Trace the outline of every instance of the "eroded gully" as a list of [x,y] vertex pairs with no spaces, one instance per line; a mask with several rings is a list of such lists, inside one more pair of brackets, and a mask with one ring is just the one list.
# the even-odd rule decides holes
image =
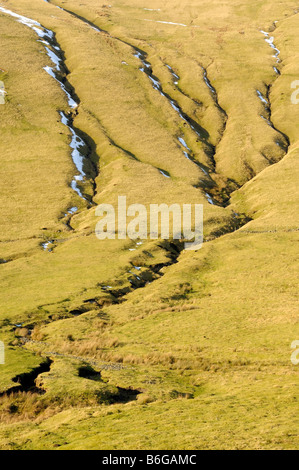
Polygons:
[[[187,144],[184,135],[178,136],[178,141],[182,149],[184,156],[200,167],[205,176],[211,178],[211,173],[215,172],[216,168],[215,156],[216,148],[209,141],[208,132],[204,129],[181,109],[177,102],[164,92],[160,81],[157,77],[153,75],[151,62],[149,62],[147,53],[122,39],[112,36],[106,31],[97,26],[87,19],[71,11],[54,4],[52,5],[80,20],[96,31],[103,33],[120,42],[127,45],[132,49],[134,54],[141,62],[140,70],[148,76],[153,86],[163,97],[167,99],[170,105],[178,114],[180,118],[188,124],[198,139],[202,142],[205,151],[211,161],[211,168],[207,168],[195,159],[191,149]],[[267,91],[266,96],[263,96],[262,92],[257,89],[257,94],[265,108],[265,116],[261,115],[262,119],[280,135],[276,142],[286,155],[290,144],[288,137],[275,127],[271,119],[272,113],[270,99],[271,85],[266,85]],[[223,191],[214,191],[217,195],[217,200],[208,192],[212,185],[207,185],[204,193],[207,200],[210,204],[219,205],[225,207],[229,205],[230,201],[230,193],[240,187],[233,181],[228,181],[228,187]],[[217,107],[222,115],[224,123],[220,140],[223,136],[226,128],[227,114],[219,104],[217,93],[209,80],[206,69],[200,64],[203,72],[203,79],[211,94]],[[274,37],[264,30],[259,31],[265,36],[265,40],[273,50],[276,63],[273,69],[278,77],[280,74],[279,67],[281,63],[280,55],[280,51],[276,46],[274,42]],[[174,71],[170,65],[165,64],[172,75],[174,84],[182,94],[186,94],[179,88],[179,82],[180,78]],[[163,176],[168,177],[170,176],[166,171],[159,169]],[[198,186],[203,190],[204,180],[201,180]],[[273,25],[275,30],[278,21],[274,21]],[[47,3],[53,4],[50,0],[43,0]],[[216,186],[213,180],[214,187]]]
[[[61,122],[68,127],[72,135],[70,146],[72,151],[73,161],[78,171],[73,180],[71,186],[81,199],[86,199],[79,184],[83,181],[86,176],[84,168],[86,158],[80,151],[86,144],[76,131],[73,125],[73,113],[78,107],[78,99],[66,79],[68,72],[64,64],[63,54],[53,32],[34,20],[24,17],[2,7],[1,11],[14,17],[20,22],[35,31],[38,36],[38,40],[42,42],[54,66],[43,68],[47,73],[60,84],[67,97],[70,110],[69,116],[60,110]],[[102,286],[102,290],[108,291],[113,302],[120,302],[132,290],[142,287],[160,277],[162,268],[175,263],[183,248],[183,243],[174,243],[166,245],[165,243],[161,246],[165,251],[169,261],[163,264],[150,266],[142,271],[140,266],[132,266],[132,270],[128,271],[131,288],[118,291],[108,286]],[[126,43],[133,51],[135,56],[140,59],[142,66],[140,70],[148,76],[154,88],[167,100],[183,121],[187,123],[195,134],[207,147],[211,156],[215,150],[208,141],[208,133],[186,114],[175,101],[163,91],[160,81],[153,76],[151,64],[147,60],[147,54],[134,46]],[[179,135],[178,142],[182,146],[185,157],[193,161],[191,150],[188,146],[183,135]],[[208,80],[206,71],[202,67],[204,80],[212,94],[216,95],[215,91]],[[54,240],[49,240],[42,244],[43,249],[52,252]],[[80,16],[79,18],[96,31],[105,32]],[[176,85],[178,85],[179,78],[168,64],[167,66],[174,79]],[[240,226],[236,213],[231,230],[236,230]],[[210,204],[216,204],[207,191],[205,194]],[[193,162],[202,167],[203,174],[209,175],[208,171],[197,162]],[[69,208],[70,215],[77,211],[77,207]],[[168,177],[165,171],[160,170],[163,175]],[[78,16],[65,10],[77,18]],[[122,39],[114,38],[120,41],[124,43]],[[136,250],[133,247],[130,251]]]
[[[89,202],[82,189],[82,182],[89,177],[84,168],[86,164],[90,165],[88,158],[82,151],[83,146],[89,146],[73,126],[74,117],[78,111],[78,100],[66,79],[68,72],[64,64],[63,54],[53,32],[43,27],[40,23],[17,14],[0,6],[0,11],[14,17],[20,22],[34,30],[37,34],[54,66],[50,67],[45,67],[45,71],[60,84],[67,97],[70,110],[68,115],[60,111],[61,122],[69,128],[72,137],[70,143],[72,158],[77,170],[71,185],[81,199]],[[160,81],[152,73],[152,68],[147,59],[147,53],[118,38],[113,38],[131,47],[135,56],[139,58],[142,66],[140,70],[147,75],[152,83],[153,88],[169,101],[170,105],[178,114],[181,119],[185,121],[200,140],[207,146],[208,152],[212,159],[216,149],[209,143],[206,131],[202,128],[183,111],[176,101],[163,91]],[[152,266],[149,272],[156,275],[149,279],[147,270],[145,277],[139,271],[142,267],[132,266],[139,273],[128,271],[134,275],[129,280],[132,288],[118,291],[111,286],[102,286],[102,291],[109,291],[110,303],[118,303],[124,301],[127,294],[131,291],[144,286],[149,282],[158,278],[162,275],[161,268],[177,262],[182,247],[172,243],[172,248],[163,247],[169,255],[169,262],[162,265]],[[181,146],[185,156],[201,167],[203,172],[208,174],[207,170],[192,158],[192,152],[186,142],[184,135],[180,135],[177,140]],[[271,107],[268,93],[266,98],[258,89],[257,94],[267,109],[269,125],[275,129],[271,120]],[[79,19],[98,32],[109,34],[84,18],[56,5],[59,9],[63,10]],[[208,79],[206,71],[203,67],[203,75],[205,83],[214,97],[217,104],[216,91],[212,86]],[[238,214],[235,214],[232,230],[236,230],[249,221],[243,218],[244,223],[240,224],[238,218]],[[279,52],[272,39],[267,36],[268,33],[263,32],[269,45],[274,49],[278,59]],[[170,66],[166,64],[172,75],[176,86],[178,86],[179,77]],[[95,299],[88,299],[85,303],[91,303],[94,310],[95,303],[100,310],[104,307]],[[287,152],[288,138],[278,131],[285,140],[278,145],[284,146]],[[211,204],[216,204],[213,199],[206,191],[206,197]],[[89,309],[79,309],[77,314],[86,313]],[[77,208],[73,207],[68,210],[69,214],[76,212]],[[276,66],[275,71],[279,75],[279,71]],[[44,249],[48,249],[48,245],[44,244]],[[164,176],[169,176],[165,172]],[[220,232],[219,236],[224,235]]]
[[[82,190],[82,185],[87,176],[85,168],[90,161],[85,153],[80,150],[89,146],[78,134],[73,125],[74,115],[78,114],[78,99],[66,79],[69,72],[64,64],[64,57],[61,49],[56,40],[53,32],[45,28],[39,23],[1,7],[0,11],[9,14],[22,23],[34,30],[45,47],[47,53],[55,67],[44,67],[45,71],[55,79],[60,85],[67,97],[71,112],[67,115],[62,111],[60,111],[61,122],[69,128],[72,136],[70,144],[72,157],[78,172],[70,185],[80,198],[88,202]],[[208,142],[208,133],[198,123],[191,119],[171,97],[163,91],[162,85],[158,78],[153,75],[151,65],[147,59],[147,53],[119,38],[110,36],[130,47],[135,55],[141,62],[140,70],[148,76],[154,89],[158,91],[169,103],[183,121],[188,124],[197,137],[206,147],[206,151],[212,162],[212,171],[216,169],[214,157],[216,149]],[[289,143],[287,137],[276,129],[271,120],[271,109],[269,97],[270,87],[268,87],[268,93],[266,98],[258,89],[257,94],[265,106],[266,117],[262,116],[273,129],[280,133],[281,137],[276,143],[287,152]],[[185,136],[181,134],[177,138],[183,152],[184,156],[200,167],[205,176],[210,177],[210,169],[201,164],[194,159],[192,151],[186,142]],[[225,130],[227,116],[224,110],[220,107],[216,91],[209,81],[206,70],[199,64],[202,68],[204,81],[214,99],[216,105],[224,117],[224,125],[222,136]],[[67,9],[54,5],[56,7],[82,21],[96,31],[111,36],[108,32],[102,29],[83,17]],[[204,193],[209,203],[225,206],[229,205],[229,197],[225,196],[221,202],[215,200],[207,190],[212,186],[208,185]],[[266,40],[275,52],[276,62],[280,63],[279,51],[274,44],[274,37],[269,37],[269,33],[261,31],[265,36]],[[233,230],[240,227],[249,219],[234,212]],[[169,65],[165,64],[172,76],[175,86],[184,94],[179,87],[180,78]],[[55,245],[53,240],[49,240],[41,244],[44,250],[51,252]],[[70,217],[78,210],[75,206],[67,210]],[[166,171],[159,169],[162,175],[169,178],[170,176]],[[43,0],[47,3],[52,3],[48,0]],[[202,184],[201,189],[205,190]],[[279,73],[277,67],[274,68]]]
[[[20,23],[32,29],[38,36],[38,41],[44,46],[46,53],[54,66],[45,66],[44,69],[53,79],[57,81],[68,99],[69,110],[66,114],[63,110],[59,111],[62,124],[68,128],[71,135],[70,147],[72,159],[77,171],[71,183],[71,187],[85,203],[88,208],[92,205],[92,198],[84,193],[84,185],[89,182],[94,188],[94,181],[97,171],[96,167],[90,159],[91,153],[91,149],[89,143],[83,138],[83,132],[75,128],[74,124],[74,120],[78,112],[79,101],[73,89],[67,80],[69,73],[64,61],[64,55],[55,37],[54,32],[44,27],[36,21],[16,13],[3,7],[0,7],[0,12],[4,13],[14,18]],[[72,215],[77,212],[77,207],[69,207],[65,216]],[[44,249],[47,244],[43,244]]]
[[[141,62],[140,70],[148,76],[154,89],[158,91],[169,103],[183,121],[188,124],[197,137],[205,146],[206,153],[210,156],[212,163],[212,171],[216,170],[214,157],[216,150],[214,146],[209,143],[207,131],[185,113],[174,99],[165,93],[158,78],[153,75],[151,65],[147,59],[147,53],[117,37],[113,37],[107,32],[83,17],[71,11],[54,4],[54,6],[82,21],[97,32],[104,33],[130,47],[135,55]],[[71,92],[71,87],[65,85],[68,72],[63,61],[63,53],[55,40],[55,36],[53,32],[43,27],[37,22],[5,9],[1,7],[1,11],[16,17],[20,22],[33,29],[38,35],[55,67],[45,67],[46,71],[58,82],[67,96],[70,108],[77,113],[78,103]],[[61,122],[68,127],[72,135],[70,146],[72,150],[73,161],[78,171],[71,184],[72,187],[82,199],[86,200],[81,188],[82,183],[86,177],[84,166],[88,160],[80,150],[87,145],[73,128],[73,113],[67,116],[61,111]],[[277,144],[287,154],[289,143],[288,137],[275,128],[271,120],[271,106],[269,97],[271,85],[267,89],[267,97],[263,96],[258,89],[257,94],[264,105],[266,116],[260,115],[281,137],[277,140]],[[189,146],[188,146],[184,135],[179,135],[177,139],[185,157],[201,168],[204,175],[210,178],[210,169],[196,161]],[[204,81],[212,95],[216,105],[224,117],[224,125],[222,136],[225,130],[227,116],[225,112],[219,105],[216,91],[209,81],[206,69],[201,65]],[[209,203],[224,206],[229,205],[229,197],[225,193],[222,201],[216,201],[207,190],[211,188],[210,181],[204,193]],[[274,49],[276,62],[280,63],[279,54],[280,52],[274,43],[274,38],[264,31],[260,31],[264,34],[266,42]],[[172,75],[175,86],[182,92],[179,87],[180,78],[169,65],[165,64]],[[42,245],[45,250],[52,251],[53,240],[49,240]],[[69,215],[75,213],[78,208],[74,207],[68,210]],[[166,171],[159,169],[162,175],[169,178],[170,176]],[[277,67],[273,67],[276,73],[280,73]],[[203,190],[204,179],[199,186]],[[48,0],[43,0],[47,3],[52,3]],[[64,77],[60,74],[64,70]],[[238,213],[233,216],[238,218]]]
[[[276,141],[276,145],[280,147],[283,151],[286,156],[290,145],[290,141],[287,135],[282,132],[275,127],[272,121],[272,114],[270,97],[271,89],[274,83],[265,85],[266,89],[266,93],[264,96],[260,90],[256,90],[258,97],[262,103],[265,111],[265,115],[261,114],[261,118],[274,130],[279,134],[279,138]],[[270,36],[270,33],[260,30],[260,32],[264,35],[266,43],[272,48],[274,53],[273,57],[275,60],[276,64],[273,69],[277,76],[281,75],[279,68],[281,64],[280,54],[280,50],[276,46],[274,42],[274,36]],[[277,21],[275,21],[273,25],[275,30]]]
[[[184,134],[180,133],[177,138],[178,144],[181,148],[184,156],[195,164],[201,170],[207,181],[200,179],[196,187],[202,190],[209,204],[224,206],[228,205],[228,198],[219,199],[215,199],[210,193],[211,186],[217,186],[211,177],[212,173],[215,172],[216,165],[214,157],[216,151],[215,146],[209,142],[209,133],[193,119],[184,112],[177,102],[166,93],[163,89],[159,78],[153,75],[151,63],[148,60],[148,53],[122,39],[111,35],[106,30],[102,29],[87,19],[67,9],[54,4],[48,0],[43,0],[47,3],[51,4],[56,7],[83,22],[96,31],[102,33],[123,44],[131,48],[134,56],[140,60],[141,64],[140,71],[147,75],[154,89],[160,93],[168,102],[172,108],[178,115],[190,128],[195,135],[197,140],[202,143],[204,152],[208,157],[210,161],[210,167],[207,167],[196,160],[195,155],[187,144]],[[213,97],[226,123],[226,114],[218,104],[216,91],[212,86],[207,76],[207,72],[201,64],[204,81]],[[178,84],[179,78],[168,64],[165,64],[171,73],[179,91],[184,94],[180,89]],[[157,168],[166,179],[171,177],[168,172],[160,168]]]

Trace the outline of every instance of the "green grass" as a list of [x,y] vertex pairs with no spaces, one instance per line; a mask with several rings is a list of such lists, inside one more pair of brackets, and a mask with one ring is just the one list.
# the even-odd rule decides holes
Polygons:
[[[298,247],[298,106],[291,104],[291,83],[299,77],[297,28],[299,17],[294,14],[295,2],[243,1],[216,2],[192,0],[186,5],[174,0],[151,2],[151,7],[162,11],[145,11],[139,0],[116,0],[109,9],[94,0],[79,2],[8,0],[3,6],[36,20],[54,31],[65,56],[69,80],[81,102],[73,124],[88,137],[96,170],[94,202],[116,204],[118,195],[127,195],[128,203],[204,203],[205,245],[199,252],[182,252],[174,265],[162,268],[163,277],[153,275],[153,266],[169,262],[170,246],[151,240],[131,251],[136,245],[128,240],[99,242],[94,233],[96,223],[95,208],[88,209],[69,187],[75,172],[70,155],[68,130],[60,122],[58,111],[68,107],[59,85],[42,70],[49,61],[34,32],[1,13],[0,79],[8,92],[5,106],[0,106],[2,151],[0,207],[1,226],[0,259],[10,261],[0,265],[1,292],[0,339],[6,346],[6,365],[0,365],[0,393],[16,385],[12,378],[36,369],[48,356],[53,361],[50,370],[39,375],[36,383],[45,393],[33,389],[0,396],[0,449],[294,449],[298,446],[296,421],[298,369],[290,361],[292,341],[298,337]],[[164,92],[177,102],[183,111],[205,129],[210,144],[215,145],[215,169],[204,146],[162,95],[154,90],[148,77],[138,69],[141,65],[129,44],[145,51]],[[199,168],[185,158],[176,138],[183,135],[195,159],[210,170],[215,195],[230,186],[234,188],[228,208],[209,205],[203,193],[212,185]],[[270,84],[271,118],[275,128],[289,136],[291,145],[286,156],[275,142],[281,135],[262,120],[263,107],[255,90],[265,93]],[[275,76],[273,52],[259,30],[271,30],[276,19],[275,43],[281,51],[280,77]],[[133,291],[129,281],[132,265],[141,266],[150,283]],[[54,4],[75,12],[111,34],[98,33],[72,15],[56,8]],[[232,234],[233,211],[252,220]],[[109,285],[123,292],[120,303],[101,287]],[[67,227],[64,212],[75,205],[80,208]],[[45,252],[40,245],[50,239],[56,239],[53,253]],[[177,88],[166,65],[170,65],[180,78]],[[205,83],[203,68],[217,93],[216,98]],[[187,28],[153,22],[157,20],[185,23]],[[171,179],[163,178],[158,169],[169,172]],[[127,390],[126,401],[119,389]],[[89,367],[90,375],[81,372]]]

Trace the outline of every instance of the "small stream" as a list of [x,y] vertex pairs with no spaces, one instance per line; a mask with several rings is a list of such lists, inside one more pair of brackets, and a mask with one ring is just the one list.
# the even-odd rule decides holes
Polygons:
[[[152,68],[151,64],[147,60],[147,56],[144,52],[139,50],[135,48],[135,52],[134,56],[140,60],[142,64],[142,67],[140,67],[140,71],[146,74],[151,82],[154,89],[158,91],[160,95],[167,99],[172,108],[177,112],[179,116],[184,122],[188,124],[191,129],[196,135],[199,140],[204,143],[207,144],[206,136],[204,135],[205,131],[194,121],[187,115],[183,111],[176,101],[164,92],[161,84],[157,77],[152,74]],[[181,147],[183,147],[183,153],[186,158],[196,164],[206,176],[209,174],[200,163],[195,160],[191,157],[192,152],[185,140],[184,135],[178,137],[178,141]],[[173,78],[175,86],[179,87],[178,86],[180,78],[168,64],[165,65],[169,70]],[[209,82],[205,74],[205,82],[210,89],[214,94],[215,91]],[[211,203],[211,197],[207,198],[209,203]]]
[[[59,46],[56,42],[54,33],[33,20],[14,13],[2,7],[1,11],[15,17],[20,22],[33,29],[38,35],[46,50],[46,52],[54,65],[54,68],[48,66],[44,68],[47,73],[58,82],[66,95],[71,110],[76,110],[78,104],[67,89],[60,76],[62,69],[64,66],[62,58],[63,54]],[[213,155],[215,150],[212,145],[208,142],[208,135],[204,129],[195,121],[183,112],[178,103],[165,93],[160,82],[157,77],[153,76],[151,64],[147,60],[147,54],[134,46],[126,43],[134,50],[134,54],[142,63],[141,71],[147,75],[152,84],[153,88],[166,98],[171,106],[183,121],[188,124],[191,129],[196,135],[198,139],[206,145],[211,155]],[[84,156],[79,149],[86,145],[84,141],[76,132],[73,126],[73,117],[67,117],[64,113],[60,112],[61,119],[62,123],[68,127],[72,135],[71,146],[73,161],[77,169],[78,173],[72,181],[71,186],[81,199],[86,200],[80,188],[80,184],[87,176],[84,170]],[[197,161],[191,156],[192,152],[186,143],[184,135],[181,135],[178,140],[183,152],[184,156],[198,166],[205,175],[209,177],[209,172]],[[56,5],[59,9],[73,15],[87,24],[93,29],[99,32],[105,32],[87,20],[74,13]],[[167,66],[174,79],[174,84],[178,87],[179,77],[168,64]],[[203,69],[205,83],[214,95],[215,91],[211,85],[207,77],[206,71]],[[164,177],[170,178],[170,175],[164,170],[158,169]],[[207,192],[205,195],[210,204],[214,204],[214,202]],[[75,212],[78,208],[72,208],[68,211],[69,215]],[[47,3],[51,2],[48,0],[43,0]]]
[[[7,14],[14,18],[20,23],[32,29],[38,36],[38,42],[42,43],[47,54],[54,66],[45,66],[44,69],[51,77],[57,81],[65,94],[70,108],[70,112],[68,117],[64,112],[60,111],[61,122],[68,128],[72,136],[70,144],[72,159],[78,173],[74,177],[71,183],[71,187],[78,195],[82,199],[88,202],[84,196],[80,187],[80,183],[87,179],[87,175],[84,170],[84,167],[87,163],[88,157],[81,153],[79,149],[88,148],[88,144],[78,135],[73,125],[73,116],[72,111],[76,110],[79,104],[68,90],[65,84],[67,72],[64,65],[63,57],[63,53],[55,39],[54,32],[44,27],[36,21],[13,12],[0,6],[0,12]],[[68,214],[73,214],[79,209],[76,207],[72,207],[68,210]],[[48,242],[42,245],[44,249],[48,250]]]
[[64,125],[68,127],[72,134],[72,138],[71,141],[70,146],[72,150],[72,156],[73,162],[77,169],[79,173],[74,178],[71,184],[72,189],[77,193],[80,198],[86,200],[79,186],[78,187],[78,182],[83,182],[86,176],[84,169],[84,165],[86,157],[80,151],[80,149],[86,148],[86,144],[84,140],[77,134],[71,124],[70,118],[69,118],[62,111],[60,112],[61,120]]
[[255,90],[257,91],[257,95],[264,107],[267,117],[265,117],[262,113],[260,116],[267,124],[270,127],[274,130],[279,134],[281,135],[281,140],[276,139],[276,145],[280,147],[284,152],[286,152],[289,145],[289,139],[280,131],[276,128],[271,120],[271,107],[270,102],[268,97],[266,98],[259,90]]
[[[276,63],[279,64],[281,61],[279,57],[280,53],[280,50],[275,46],[274,41],[275,40],[273,36],[270,36],[270,34],[262,30],[259,31],[265,36],[265,40],[269,46],[273,49],[275,53],[272,57],[276,59]],[[273,68],[276,74],[280,75],[280,72],[276,66],[273,67]]]
[[[151,82],[154,89],[158,91],[161,95],[167,99],[171,106],[178,114],[183,121],[188,124],[199,140],[205,144],[208,149],[211,156],[214,155],[215,151],[214,147],[208,142],[208,134],[199,124],[184,113],[176,101],[174,100],[163,91],[162,86],[158,78],[152,75],[152,66],[147,60],[147,54],[131,44],[130,44],[119,38],[113,38],[132,48],[134,52],[134,56],[140,60],[142,64],[141,71],[146,74]],[[178,139],[179,144],[183,147],[183,153],[186,158],[198,166],[205,175],[209,177],[209,172],[197,161],[191,156],[192,151],[186,144],[184,136],[180,136]],[[79,19],[96,31],[110,35],[108,32],[96,26],[90,21],[71,11],[56,5],[52,5],[65,12]],[[215,95],[216,93],[214,89],[211,85],[207,77],[207,73],[203,67],[204,80],[211,92]],[[170,66],[166,64],[174,79],[174,83],[177,87],[180,78],[173,70]],[[170,176],[166,170],[158,169],[161,174],[166,178],[170,178]],[[205,193],[207,199],[209,203],[214,205],[215,203],[209,195]],[[211,158],[213,166],[216,166],[212,156]],[[51,4],[50,0],[43,0],[47,3]],[[123,64],[127,65],[126,61],[122,61]],[[164,22],[168,24],[176,24],[172,23]],[[155,9],[147,9],[151,11]]]
[[[162,86],[158,78],[152,75],[152,66],[147,60],[147,54],[136,47],[120,39],[116,38],[116,39],[132,48],[134,52],[134,56],[140,60],[142,65],[139,69],[147,75],[152,84],[153,88],[160,93],[163,97],[167,99],[172,108],[176,111],[181,119],[189,125],[192,130],[196,134],[198,139],[208,146],[211,154],[214,152],[214,148],[207,142],[207,136],[205,131],[194,121],[187,115],[182,110],[176,101],[174,100],[163,91]],[[179,136],[178,141],[183,148],[183,153],[186,158],[196,164],[206,176],[209,176],[209,172],[197,161],[191,156],[192,151],[186,144],[184,136]],[[109,35],[111,35],[86,19],[64,8],[54,5],[58,8],[66,12],[79,19],[88,25],[93,29],[99,32],[103,32]],[[167,67],[170,71],[174,79],[174,83],[177,87],[180,78],[173,70],[170,66],[166,64]],[[215,94],[215,90],[211,85],[207,77],[206,71],[203,69],[205,83],[206,83],[212,93]],[[164,170],[158,169],[161,174],[166,178],[170,178],[170,175]],[[211,197],[207,198],[209,203],[213,203]],[[43,0],[47,3],[52,3],[48,0]],[[123,64],[127,64],[124,60]]]
[[[282,140],[276,140],[276,145],[278,146],[286,153],[288,148],[290,144],[288,137],[276,128],[273,123],[271,119],[271,105],[269,97],[270,91],[271,86],[267,86],[267,96],[263,95],[260,90],[256,90],[258,97],[264,106],[265,111],[267,115],[267,117],[261,114],[261,118],[274,130],[282,136]],[[281,59],[279,58],[280,50],[276,46],[274,42],[275,38],[267,32],[263,30],[259,31],[265,36],[265,40],[268,45],[273,49],[274,53],[273,57],[276,61],[276,64],[281,64]],[[275,66],[273,68],[276,74],[279,75],[281,74],[280,70]],[[274,22],[274,27],[276,27],[276,22]]]

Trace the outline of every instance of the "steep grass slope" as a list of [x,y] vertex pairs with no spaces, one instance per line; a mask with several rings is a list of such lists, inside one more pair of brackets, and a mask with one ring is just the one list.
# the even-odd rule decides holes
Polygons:
[[[90,0],[81,5],[74,1],[11,0],[1,2],[0,80],[6,84],[6,105],[0,106],[2,158],[0,268],[1,285],[0,338],[6,346],[6,364],[0,366],[0,446],[5,449],[128,449],[215,449],[258,448],[295,449],[298,445],[296,414],[297,407],[298,367],[290,363],[291,344],[298,336],[298,210],[298,133],[299,107],[292,103],[293,81],[299,79],[296,2],[250,1],[189,1],[187,6],[174,0],[143,2],[134,0],[112,1],[109,6]],[[198,252],[184,252],[181,244],[162,241],[97,240],[95,207],[102,202],[116,204],[118,195],[126,195],[129,203],[203,203],[205,245]],[[54,64],[35,30],[20,23],[3,8],[35,20],[55,34],[50,50],[60,47],[61,69],[58,76],[79,107],[71,110],[65,92],[43,68]],[[70,188],[76,171],[69,144],[72,132],[61,121],[61,111],[67,114],[74,130],[84,141],[86,180],[80,187],[84,198]]]

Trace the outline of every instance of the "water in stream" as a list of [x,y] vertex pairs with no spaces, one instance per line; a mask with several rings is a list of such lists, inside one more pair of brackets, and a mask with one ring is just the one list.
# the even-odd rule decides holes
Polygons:
[[[67,97],[69,107],[73,110],[77,108],[78,104],[74,99],[71,94],[66,88],[63,77],[63,54],[59,46],[56,42],[54,32],[44,27],[36,21],[18,14],[5,8],[0,7],[1,12],[9,15],[14,18],[20,23],[32,29],[38,36],[38,40],[45,48],[46,53],[55,67],[45,66],[44,69],[52,78],[56,80]],[[60,112],[61,122],[66,126],[67,126],[72,135],[70,145],[73,162],[78,172],[75,176],[71,184],[72,189],[76,192],[81,199],[86,200],[78,186],[78,182],[82,182],[86,176],[84,169],[84,161],[86,157],[80,152],[80,149],[87,146],[83,139],[77,134],[73,126],[71,114],[68,118],[64,112]],[[78,210],[77,207],[71,207],[68,212],[69,214],[73,214]]]

